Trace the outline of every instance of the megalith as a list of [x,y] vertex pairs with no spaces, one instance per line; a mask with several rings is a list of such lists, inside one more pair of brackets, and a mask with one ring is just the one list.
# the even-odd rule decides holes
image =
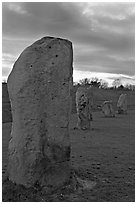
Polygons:
[[115,112],[113,106],[112,101],[104,101],[102,105],[102,113],[103,113],[105,117],[115,117]]
[[93,87],[92,88],[91,86],[87,88],[87,93],[89,104],[89,111],[90,117],[89,117],[92,122],[93,118],[93,110],[94,104],[94,100]]
[[58,187],[69,181],[71,172],[70,161],[70,150],[69,123],[71,108],[71,98],[70,91],[73,80],[73,66],[72,68],[73,58],[72,43],[65,39],[50,37],[44,37],[25,49],[15,63],[8,79],[8,90],[11,103],[13,120],[12,124],[11,137],[9,144],[9,163],[8,165],[9,179],[17,184],[21,184],[27,187],[30,187],[36,184],[43,186],[51,186]]
[[122,114],[127,113],[127,95],[126,94],[122,94],[119,96],[118,103],[117,101],[118,114]]
[[89,130],[91,126],[91,122],[92,118],[90,112],[90,108],[88,95],[87,88],[85,87],[79,87],[76,92],[76,101],[77,117],[77,128],[83,130]]

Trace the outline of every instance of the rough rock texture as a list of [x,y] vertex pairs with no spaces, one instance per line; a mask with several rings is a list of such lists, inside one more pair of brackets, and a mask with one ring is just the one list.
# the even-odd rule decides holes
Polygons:
[[72,45],[70,41],[64,39],[49,37],[44,37],[25,49],[16,62],[8,79],[8,89],[11,102],[13,121],[11,135],[11,139],[9,143],[9,163],[8,168],[10,180],[18,184],[22,184],[28,187],[38,184],[42,186],[60,186],[69,180],[70,176],[70,150],[69,127],[69,121],[71,106],[71,100],[70,91],[72,84],[72,74],[73,70],[72,65],[73,58]]
[[89,110],[90,116],[90,120],[93,120],[92,111],[93,113],[94,102],[94,98],[93,89],[94,88],[91,87],[87,88],[87,93],[89,104]]
[[84,87],[80,87],[77,89],[76,96],[76,101],[77,115],[78,119],[77,126],[78,129],[87,130],[85,129],[90,129],[91,125],[92,115],[91,111],[92,107],[91,109],[91,104],[89,102],[89,98],[87,89]]
[[127,113],[127,95],[125,94],[121,94],[119,97],[117,105],[119,115],[120,114]]
[[115,113],[113,108],[112,101],[104,101],[103,105],[102,106],[102,111],[105,117],[115,117]]

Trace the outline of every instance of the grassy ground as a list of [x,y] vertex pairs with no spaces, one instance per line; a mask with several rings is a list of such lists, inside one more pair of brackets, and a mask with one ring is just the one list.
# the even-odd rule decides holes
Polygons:
[[78,191],[73,192],[65,190],[60,189],[51,195],[46,193],[41,190],[31,189],[27,190],[21,186],[17,186],[4,179],[6,179],[4,172],[6,172],[7,158],[7,151],[8,141],[11,124],[7,123],[3,124],[3,201],[75,201],[79,201],[116,202],[129,202],[134,201],[134,177],[135,173],[134,160],[134,110],[130,110],[127,115],[119,115],[115,118],[103,118],[100,112],[94,112],[93,130],[89,131],[85,131],[75,130],[73,128],[76,123],[76,114],[72,115],[71,126],[70,132],[72,149],[71,156],[71,160],[72,166],[76,171],[78,176],[84,179],[87,179],[92,181],[96,181],[97,184],[93,190],[80,192]]
[[[8,181],[6,174],[8,153],[8,143],[10,136],[11,122],[7,123],[8,122],[3,123],[3,129],[2,142],[3,150],[2,148],[3,155],[2,159],[3,169],[3,192],[2,197],[3,201],[10,201],[15,202],[26,201],[30,202],[43,201],[52,201],[56,202],[60,201],[77,202],[75,201],[83,202],[133,202],[135,201],[135,154],[135,122],[134,99],[134,95],[132,92],[128,92],[128,115],[118,115],[114,118],[104,118],[101,112],[93,112],[93,119],[92,130],[88,131],[74,130],[77,120],[76,114],[72,114],[70,125],[71,153],[71,161],[72,167],[75,171],[77,176],[78,176],[82,179],[86,179],[90,181],[96,181],[96,186],[91,190],[83,190],[81,189],[75,190],[68,186],[50,193],[44,189],[34,188],[26,189],[22,186],[16,185]],[[111,92],[111,96],[115,97],[115,101],[118,97],[118,93]],[[110,96],[109,92],[106,93]]]

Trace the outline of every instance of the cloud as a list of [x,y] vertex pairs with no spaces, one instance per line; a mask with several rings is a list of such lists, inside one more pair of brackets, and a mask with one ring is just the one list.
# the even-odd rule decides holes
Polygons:
[[9,3],[8,6],[9,10],[13,11],[19,14],[27,14],[26,10],[22,9],[21,5],[19,4],[21,3],[12,4],[14,3]]
[[74,70],[94,72],[104,72],[130,75],[134,75],[135,69],[135,18],[134,3],[120,3],[116,2],[112,3],[66,2],[13,2],[4,2],[2,5],[3,13],[2,11],[3,19],[3,52],[14,55],[13,59],[15,59],[25,48],[36,40],[44,36],[50,35],[69,39],[73,42],[74,56]]
[[[8,3],[4,3],[3,10],[3,17],[4,21],[3,26],[3,31],[4,35],[11,37],[16,37],[20,35],[20,38],[23,37],[29,38],[38,36],[41,33],[46,35],[50,33],[50,34],[55,35],[64,35],[66,36],[68,32],[73,32],[73,28],[76,32],[78,30],[77,29],[81,28],[81,26],[86,28],[82,13],[80,12],[79,7],[75,6],[78,4],[56,2],[52,3],[47,2],[45,3],[41,2],[39,3],[35,2],[31,2],[27,3],[23,2],[25,3],[19,4],[21,10],[21,5],[25,11],[25,12],[30,15],[23,14],[25,15],[21,15],[13,10],[9,9],[9,5]],[[12,3],[13,5],[18,6],[18,3]],[[8,31],[6,26],[6,22],[8,25]],[[16,35],[15,33],[16,30]]]

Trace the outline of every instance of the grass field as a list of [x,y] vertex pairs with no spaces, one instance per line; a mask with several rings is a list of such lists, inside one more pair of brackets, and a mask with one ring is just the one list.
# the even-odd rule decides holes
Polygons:
[[[11,119],[7,118],[3,118],[3,128],[2,143],[3,147],[2,151],[3,153],[2,157],[3,171],[3,201],[10,201],[14,202],[25,201],[31,202],[42,201],[52,201],[56,202],[60,201],[73,202],[111,202],[135,202],[135,107],[134,92],[128,90],[127,94],[128,98],[128,115],[118,115],[114,118],[104,118],[100,111],[93,112],[93,119],[92,130],[88,131],[83,131],[74,129],[77,119],[75,112],[71,115],[70,128],[71,150],[71,161],[72,167],[80,178],[96,182],[96,186],[91,190],[85,190],[73,191],[65,189],[59,189],[51,194],[43,190],[33,189],[25,189],[24,187],[13,184],[6,179],[6,173],[8,158],[8,142],[10,137],[11,123]],[[101,93],[105,99],[113,98],[115,106],[120,92],[109,90],[110,91],[102,90],[98,97]],[[101,100],[97,99],[96,102],[101,103]],[[2,100],[4,105],[6,100]]]

